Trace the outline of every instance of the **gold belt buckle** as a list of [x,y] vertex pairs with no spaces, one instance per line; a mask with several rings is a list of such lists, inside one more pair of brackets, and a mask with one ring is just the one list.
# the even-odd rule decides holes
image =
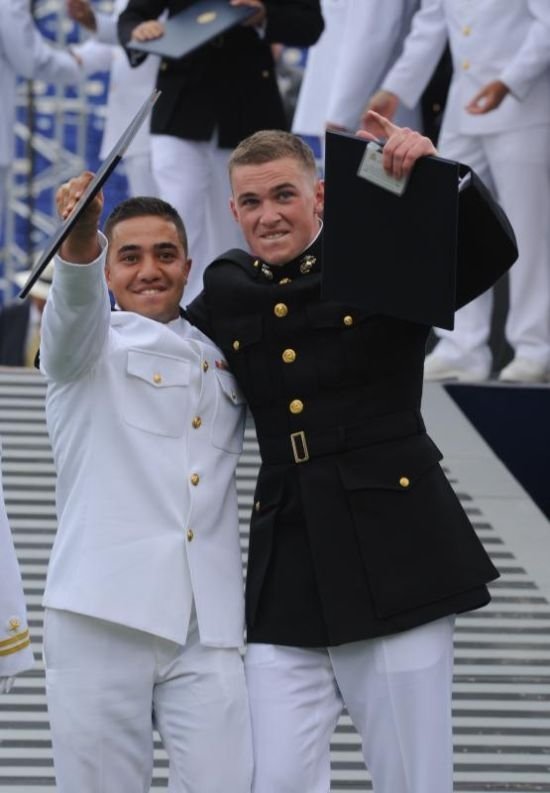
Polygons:
[[310,459],[304,430],[290,434],[292,449],[295,463],[302,463],[307,461]]

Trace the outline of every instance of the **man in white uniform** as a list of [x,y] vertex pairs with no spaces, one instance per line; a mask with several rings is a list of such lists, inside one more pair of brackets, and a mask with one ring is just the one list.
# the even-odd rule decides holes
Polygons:
[[[190,268],[184,226],[174,209],[158,199],[130,199],[117,207],[105,224],[107,241],[97,230],[103,200],[97,197],[62,246],[42,326],[41,368],[47,379],[46,415],[57,471],[58,531],[50,563],[45,594],[45,658],[48,704],[59,793],[148,793],[153,763],[152,724],[158,728],[170,759],[171,793],[248,793],[251,775],[251,751],[248,704],[239,647],[243,644],[243,587],[234,471],[243,440],[244,401],[222,353],[180,316],[179,304]],[[66,218],[91,176],[84,174],[59,188],[57,199],[60,215]],[[108,286],[114,295],[118,310],[111,312]]]
[[34,662],[26,616],[26,609],[21,578],[5,507],[2,488],[0,479],[0,693],[8,693],[16,675],[32,667]]
[[[322,7],[325,20],[325,29],[318,43],[310,50],[293,124],[293,131],[299,134],[324,136],[324,126],[354,132],[360,125],[361,113],[368,99],[380,84],[382,78],[397,59],[410,28],[412,18],[419,5],[419,0],[385,0],[384,4],[366,0],[324,0]],[[420,108],[415,104],[413,108],[401,107],[395,119],[397,125],[421,129]]]
[[[550,3],[546,0],[486,0],[482,3],[471,0],[423,0],[402,55],[382,83],[382,88],[368,106],[391,118],[401,102],[411,108],[417,101],[449,36],[454,71],[439,141],[440,155],[467,163],[494,189],[516,232],[520,255],[519,261],[510,274],[510,304],[505,333],[514,351],[514,360],[499,373],[501,381],[543,381],[550,372],[550,170]],[[488,342],[493,294],[487,292],[457,313],[454,332],[438,330],[441,341],[426,360],[425,373],[428,379],[484,380],[489,376],[492,363]]]
[[[109,72],[109,88],[105,116],[105,124],[99,157],[104,160],[125,129],[129,120],[154,89],[158,67],[158,58],[152,56],[135,69],[131,68],[123,48],[119,44],[117,34],[117,16],[126,6],[128,0],[115,0],[112,14],[107,14],[95,11],[87,0],[66,0],[67,14],[94,35],[72,49],[78,57],[87,76],[101,70]],[[146,123],[138,131],[125,154],[123,160],[130,196],[149,196],[158,195],[158,189],[152,172],[150,132]]]

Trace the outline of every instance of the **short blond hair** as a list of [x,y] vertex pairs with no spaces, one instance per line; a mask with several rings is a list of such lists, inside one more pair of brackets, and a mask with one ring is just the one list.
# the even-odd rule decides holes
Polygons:
[[314,179],[317,175],[317,168],[313,152],[309,146],[298,136],[281,130],[262,130],[255,133],[241,141],[234,150],[229,160],[228,166],[230,179],[236,167],[247,165],[259,165],[287,157],[295,159]]

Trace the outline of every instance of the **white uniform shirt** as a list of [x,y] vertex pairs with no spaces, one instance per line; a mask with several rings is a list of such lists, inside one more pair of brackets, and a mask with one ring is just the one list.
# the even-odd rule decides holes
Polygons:
[[243,586],[234,470],[242,445],[245,403],[220,351],[201,333],[181,318],[167,325],[127,311],[111,312],[104,272],[105,250],[95,263],[84,266],[58,261],[42,324],[41,367],[48,380],[46,412],[57,472],[58,529],[49,569],[43,605],[90,615],[157,635],[184,644],[194,600],[202,644],[217,646],[240,646],[243,641]]
[[[448,37],[453,61],[453,76],[447,101],[443,125],[447,132],[470,134],[488,134],[550,123],[550,0],[431,0],[423,0],[420,9],[414,17],[411,32],[407,38],[402,55],[384,79],[383,88],[396,94],[406,106],[412,107],[418,100],[432,73]],[[472,115],[464,109],[482,87],[494,80],[500,80],[507,84],[511,91],[498,108],[486,114]]]
[[0,482],[0,677],[10,677],[32,667],[34,662],[30,641],[23,590],[20,573],[5,507],[2,488]]

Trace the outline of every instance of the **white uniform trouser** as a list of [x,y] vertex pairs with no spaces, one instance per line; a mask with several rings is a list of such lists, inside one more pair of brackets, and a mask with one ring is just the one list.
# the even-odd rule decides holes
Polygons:
[[[463,162],[471,166],[489,187],[494,190],[516,233],[520,257],[510,271],[510,304],[505,330],[506,336],[517,356],[529,359],[544,366],[550,364],[550,129],[547,125],[487,135],[471,136],[443,132],[438,147],[441,156]],[[489,290],[456,313],[454,331],[436,330],[441,341],[437,348],[437,354],[464,368],[480,367],[490,369],[491,360],[488,346],[493,292]]]
[[173,205],[182,217],[188,236],[189,255],[193,262],[183,300],[185,306],[202,290],[204,268],[217,256],[231,248],[246,248],[240,229],[230,211],[229,202],[231,193],[227,167],[231,149],[219,149],[214,138],[207,143],[180,139],[172,136],[151,135],[153,171],[161,198]]
[[128,191],[130,197],[141,196],[159,196],[159,191],[152,170],[151,156],[149,152],[136,154],[125,155],[124,162],[125,171],[128,183]]
[[327,793],[330,789],[330,740],[344,705],[362,739],[363,755],[372,777],[375,793],[452,793],[452,743],[451,702],[454,617],[448,617],[409,631],[382,638],[356,642],[332,648],[309,649],[257,644],[248,645],[245,664],[252,718],[255,767],[253,793]]
[[159,731],[170,762],[169,793],[250,793],[252,756],[249,713],[242,660],[238,650],[200,646],[195,618],[191,624],[187,642],[184,646],[120,625],[60,610],[47,609],[45,617],[44,657],[46,668],[46,687],[58,793],[149,793],[153,766],[153,725]]

